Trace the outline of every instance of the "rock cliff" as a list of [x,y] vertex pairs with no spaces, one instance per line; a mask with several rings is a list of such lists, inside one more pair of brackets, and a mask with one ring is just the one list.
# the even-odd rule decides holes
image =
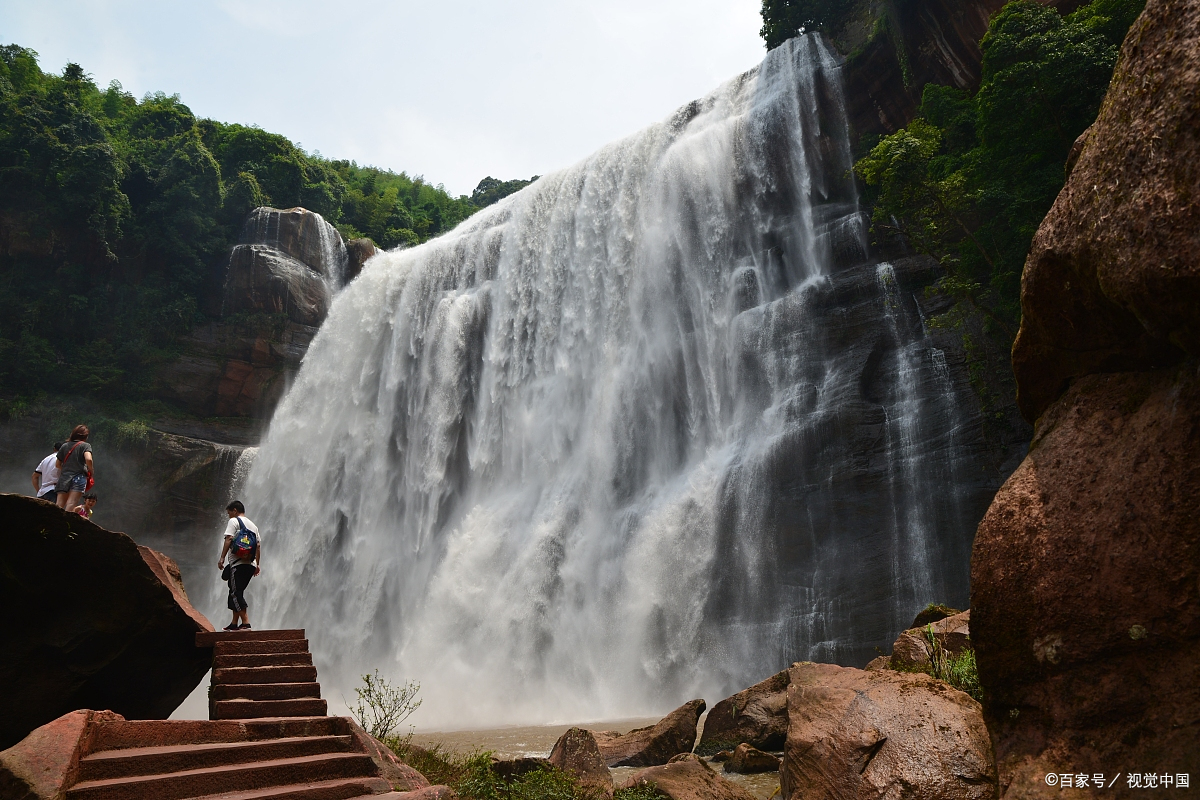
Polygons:
[[1096,123],[1082,142],[1068,182],[1035,237],[1022,280],[1023,323],[1013,353],[1022,411],[1038,428],[1028,456],[997,495],[978,530],[972,561],[971,628],[1004,797],[1062,796],[1061,788],[1045,784],[1047,772],[1123,774],[1113,796],[1141,796],[1123,773],[1200,774],[1200,302],[1200,62],[1200,0],[1151,0],[1126,38],[1112,83]]
[[224,279],[219,318],[195,329],[185,341],[182,357],[162,370],[159,395],[198,416],[249,417],[267,421],[327,312],[334,293],[356,272],[374,250],[368,241],[357,241],[352,255],[335,229],[319,215],[301,208],[284,210],[257,208],[248,216],[240,243],[231,252]]

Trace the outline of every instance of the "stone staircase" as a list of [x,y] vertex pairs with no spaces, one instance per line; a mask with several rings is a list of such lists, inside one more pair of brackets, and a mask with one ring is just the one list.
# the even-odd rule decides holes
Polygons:
[[349,798],[435,798],[443,795],[440,786],[407,793],[395,792],[380,762],[376,744],[348,718],[328,716],[303,630],[197,633],[197,645],[214,649],[209,721],[105,719],[97,723],[80,754],[78,772],[66,800],[180,800],[202,798],[213,800],[342,800]]
[[279,717],[324,716],[327,712],[327,702],[321,698],[317,675],[303,630],[251,631],[241,632],[197,633],[197,646],[212,646],[214,653],[209,700],[211,720]]

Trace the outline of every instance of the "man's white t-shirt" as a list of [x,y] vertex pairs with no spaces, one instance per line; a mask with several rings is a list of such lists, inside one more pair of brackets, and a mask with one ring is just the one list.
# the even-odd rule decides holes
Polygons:
[[[245,516],[243,515],[239,517],[230,518],[224,532],[224,540],[231,541],[233,536],[239,531],[238,519],[240,519],[247,529],[253,532],[257,535],[260,549],[262,544],[262,536],[255,524]],[[226,557],[226,563],[230,565],[253,564],[254,562],[253,556],[243,560],[234,559],[231,548]]]
[[55,488],[57,484],[60,470],[57,466],[57,452],[49,455],[41,462],[35,471],[40,473],[40,486],[37,493],[38,498]]

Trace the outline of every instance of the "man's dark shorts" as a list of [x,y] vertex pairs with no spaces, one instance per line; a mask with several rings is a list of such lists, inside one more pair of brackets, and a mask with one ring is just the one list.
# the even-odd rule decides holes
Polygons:
[[242,564],[233,567],[228,584],[229,588],[228,607],[231,611],[237,612],[245,610],[248,606],[244,598],[243,593],[254,574],[256,568],[251,564]]
[[51,503],[56,503],[57,495],[57,489],[52,489],[39,496],[39,499],[44,500]]

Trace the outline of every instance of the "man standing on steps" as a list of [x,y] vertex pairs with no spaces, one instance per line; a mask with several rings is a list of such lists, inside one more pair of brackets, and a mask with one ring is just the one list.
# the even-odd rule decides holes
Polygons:
[[[256,525],[246,517],[244,505],[235,499],[226,508],[229,520],[224,532],[224,541],[218,567],[229,586],[228,605],[233,614],[231,624],[223,629],[227,631],[251,629],[244,592],[251,578],[260,573],[261,535]],[[224,563],[229,555],[229,564]]]

